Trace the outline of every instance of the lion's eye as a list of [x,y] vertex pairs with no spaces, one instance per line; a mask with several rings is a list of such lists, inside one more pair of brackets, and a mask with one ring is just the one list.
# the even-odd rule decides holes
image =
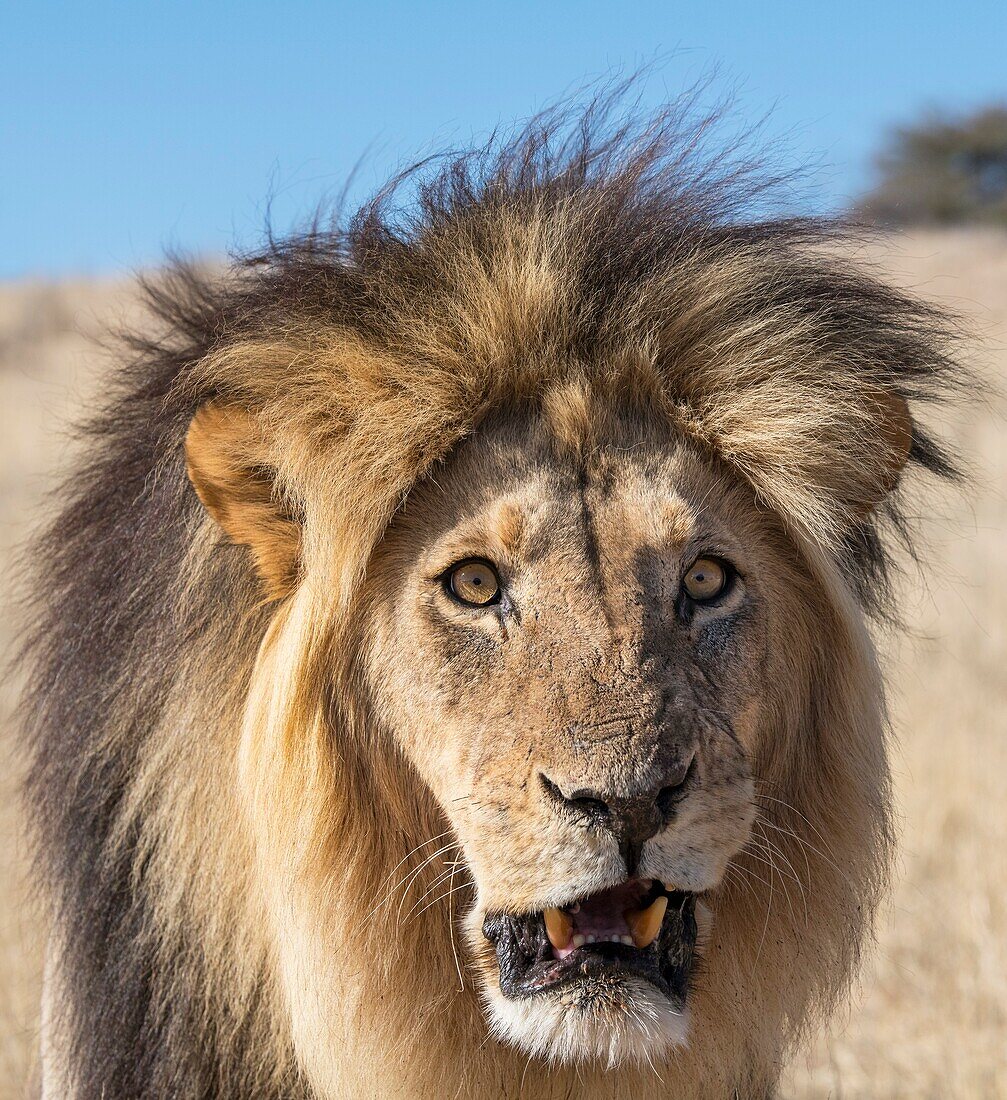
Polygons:
[[699,558],[690,568],[685,575],[683,583],[687,594],[694,602],[708,602],[722,594],[727,586],[729,576],[726,566],[713,558]]
[[485,606],[498,602],[500,595],[500,582],[494,567],[486,561],[470,560],[456,566],[451,570],[447,579],[447,589],[456,600],[468,606]]

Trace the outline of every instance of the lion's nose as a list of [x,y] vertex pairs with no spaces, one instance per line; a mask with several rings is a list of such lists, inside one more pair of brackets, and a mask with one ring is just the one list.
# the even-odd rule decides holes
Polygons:
[[628,874],[632,875],[638,865],[643,844],[668,824],[690,785],[696,770],[695,755],[663,776],[659,783],[645,785],[626,796],[556,781],[540,772],[543,789],[550,801],[564,813],[572,814],[581,821],[609,831],[616,837],[625,860]]

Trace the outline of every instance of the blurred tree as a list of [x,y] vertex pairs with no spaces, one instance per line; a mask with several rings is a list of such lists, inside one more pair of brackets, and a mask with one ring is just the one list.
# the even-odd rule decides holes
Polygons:
[[877,160],[879,184],[857,204],[857,212],[862,218],[895,224],[920,223],[942,224],[991,223],[1007,226],[1007,105],[996,105],[958,119],[932,112],[913,125],[897,128]]

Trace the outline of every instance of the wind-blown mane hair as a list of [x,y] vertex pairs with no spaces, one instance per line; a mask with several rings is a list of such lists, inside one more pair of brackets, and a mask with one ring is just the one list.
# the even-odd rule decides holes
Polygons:
[[[347,622],[371,553],[410,489],[496,410],[534,405],[566,379],[588,379],[598,393],[630,393],[742,478],[812,561],[836,578],[837,605],[887,611],[887,529],[904,531],[884,449],[907,451],[910,465],[953,477],[951,460],[903,407],[942,398],[960,375],[948,354],[949,327],[932,309],[878,282],[843,257],[844,228],[828,220],[753,216],[768,191],[758,171],[704,151],[704,131],[681,106],[615,127],[608,120],[618,98],[579,114],[558,110],[478,152],[432,160],[404,174],[347,222],[278,241],[220,272],[177,263],[145,286],[151,324],[133,337],[65,488],[60,513],[37,546],[36,622],[26,652],[34,673],[26,702],[31,770],[27,791],[52,926],[45,1026],[60,1037],[57,1067],[81,1097],[305,1096],[272,945],[264,931],[268,889],[234,786],[238,733],[257,655],[278,605],[298,583],[298,572],[275,577],[265,602],[248,551],[222,541],[206,519],[185,472],[184,438],[197,409],[222,399],[253,411],[265,427],[263,479],[303,530],[304,551],[331,561],[339,645],[307,639],[299,691],[326,693],[348,731],[357,694]],[[781,806],[763,808],[781,829],[802,830],[798,812],[849,861],[836,872],[819,859],[809,925],[764,937],[767,978],[758,1000],[725,1008],[740,1036],[747,1012],[763,1012],[791,1036],[817,1009],[828,1010],[847,982],[889,866],[888,779],[884,756],[843,760],[813,737],[798,751],[796,729],[778,758],[761,762]],[[384,805],[383,777],[395,771],[346,744],[335,754],[306,747],[296,763],[305,807],[333,804],[324,835],[345,837],[337,890],[359,899],[426,832]],[[870,819],[841,820],[865,774]],[[734,924],[762,926],[765,908],[740,896]],[[883,706],[871,684],[860,684],[864,714]],[[327,859],[333,849],[302,840],[304,858]],[[319,688],[321,653],[339,655]],[[765,1041],[739,1038],[758,1062]]]

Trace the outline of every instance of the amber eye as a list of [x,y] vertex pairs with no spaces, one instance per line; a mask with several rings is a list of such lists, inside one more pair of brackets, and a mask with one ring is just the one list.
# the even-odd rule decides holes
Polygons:
[[496,571],[489,562],[478,560],[469,560],[454,567],[450,572],[447,579],[447,587],[450,594],[458,601],[469,606],[487,606],[498,601],[500,594],[500,583]]
[[712,558],[699,558],[686,573],[683,582],[686,593],[695,602],[709,602],[722,594],[727,586],[729,575],[724,564]]

